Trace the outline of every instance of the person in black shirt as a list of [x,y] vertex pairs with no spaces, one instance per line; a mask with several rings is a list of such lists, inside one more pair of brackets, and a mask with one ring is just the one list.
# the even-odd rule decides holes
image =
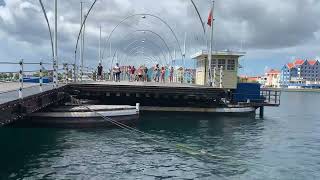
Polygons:
[[103,78],[102,74],[103,72],[103,68],[100,62],[99,65],[97,69],[98,69],[98,73],[97,74],[98,80],[102,80]]

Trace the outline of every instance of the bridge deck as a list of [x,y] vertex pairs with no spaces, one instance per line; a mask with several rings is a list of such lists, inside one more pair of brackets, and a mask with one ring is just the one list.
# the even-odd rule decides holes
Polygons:
[[[0,104],[2,104],[19,99],[19,93],[18,91],[20,87],[20,83],[18,82],[10,82],[6,83],[0,83]],[[41,93],[40,91],[39,84],[33,83],[24,83],[23,93],[23,97],[26,97],[34,95]],[[43,84],[43,92],[48,91],[53,89],[53,85],[51,84]],[[61,84],[60,88],[62,86]]]
[[144,82],[114,82],[109,81],[105,82],[94,82],[80,83],[70,84],[71,88],[85,91],[96,92],[100,92],[123,93],[143,93],[164,94],[187,95],[201,95],[210,97],[211,96],[217,96],[217,95],[225,92],[225,89],[209,87],[197,85],[190,84],[170,83],[166,83]]

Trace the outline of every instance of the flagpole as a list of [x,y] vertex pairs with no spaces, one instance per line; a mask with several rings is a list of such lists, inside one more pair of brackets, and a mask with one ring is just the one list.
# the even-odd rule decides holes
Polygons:
[[103,63],[100,61],[102,61],[101,58],[101,24],[99,28],[100,29],[99,40],[99,64]]
[[212,81],[212,54],[213,44],[212,46],[213,36],[213,15],[214,5],[214,1],[212,1],[211,16],[211,26],[210,41],[210,46],[208,54],[208,60],[209,68],[208,66],[209,73],[208,71],[209,75],[209,86],[211,86],[215,87],[215,82]]

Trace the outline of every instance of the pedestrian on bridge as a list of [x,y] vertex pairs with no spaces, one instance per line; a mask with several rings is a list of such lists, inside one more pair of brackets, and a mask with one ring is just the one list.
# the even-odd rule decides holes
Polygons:
[[169,72],[169,80],[171,84],[173,81],[174,69],[172,66]]
[[165,77],[166,69],[167,68],[163,67],[161,69],[161,82],[164,83],[165,83]]
[[115,82],[120,82],[120,77],[121,71],[118,63],[116,63],[116,65],[113,69],[113,70],[115,77]]
[[154,66],[154,80],[155,82],[159,82],[160,75],[160,71],[161,71],[159,67],[159,64],[156,64],[155,68]]
[[135,72],[136,70],[134,66],[132,66],[130,73],[130,81],[135,81]]
[[98,72],[97,73],[97,80],[103,80],[103,68],[100,62],[97,68]]
[[148,69],[145,65],[144,67],[144,81],[147,82],[148,82]]

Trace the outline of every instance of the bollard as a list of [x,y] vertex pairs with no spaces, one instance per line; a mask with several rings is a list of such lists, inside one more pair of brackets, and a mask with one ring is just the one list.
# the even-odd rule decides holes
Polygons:
[[69,76],[68,78],[69,74],[69,68],[68,64],[64,64],[66,65],[66,75],[65,80],[67,85],[68,83],[68,82]]
[[64,83],[67,83],[67,75],[68,73],[67,68],[67,64],[64,63],[63,66],[63,79]]
[[216,87],[216,67],[214,67],[213,70],[213,83],[212,81],[213,85],[212,83],[213,87]]
[[220,74],[219,87],[222,88],[223,88],[223,75],[224,77],[223,70],[223,66],[221,66],[220,69]]
[[140,111],[140,103],[136,103],[136,110],[139,111]]
[[19,77],[20,86],[19,91],[19,99],[22,99],[23,97],[23,59],[21,59],[20,63],[19,61],[20,66]]
[[39,78],[39,86],[40,92],[43,92],[43,68],[44,70],[42,61],[41,59],[40,63]]

